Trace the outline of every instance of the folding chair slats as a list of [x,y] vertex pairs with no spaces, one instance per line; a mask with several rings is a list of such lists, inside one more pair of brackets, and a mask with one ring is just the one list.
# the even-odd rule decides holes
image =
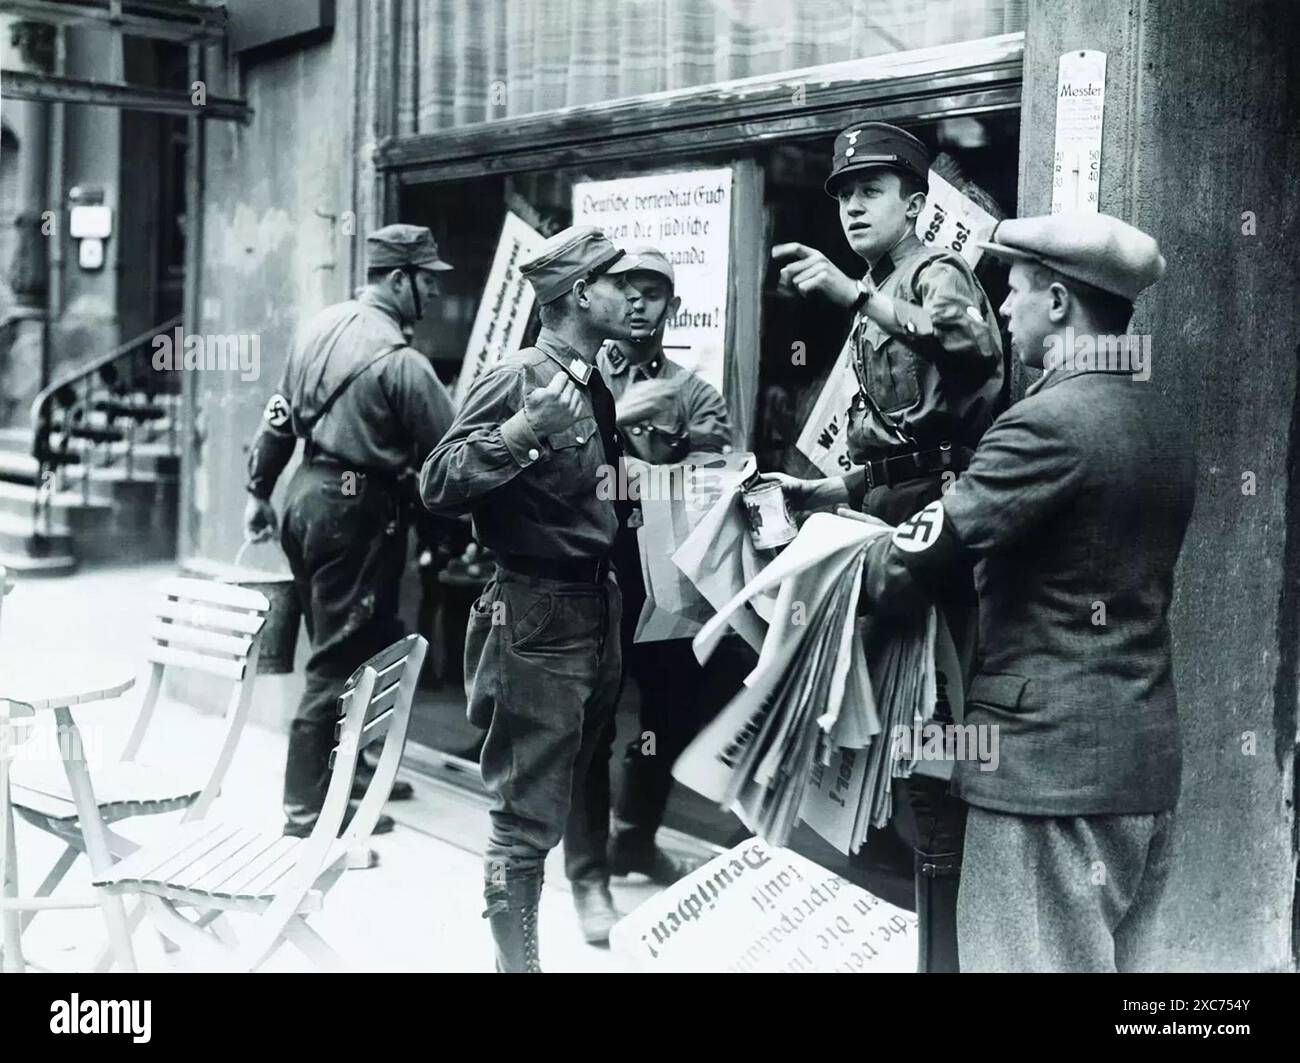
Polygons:
[[[288,836],[281,836],[274,839],[272,844],[262,851],[257,858],[244,867],[239,875],[233,877],[222,884],[221,892],[223,896],[252,899],[264,895],[253,891],[272,869],[282,868],[286,857],[295,857],[302,840]],[[283,873],[283,869],[276,872],[276,878]]]
[[[396,705],[400,691],[400,676],[389,687],[372,698],[367,708],[364,722],[370,722],[385,712],[389,711]],[[335,732],[335,740],[341,739],[345,720],[341,719],[336,723]]]
[[359,678],[362,671],[367,667],[374,669],[377,674],[383,674],[391,665],[403,663],[412,650],[419,636],[411,633],[373,656],[357,668],[350,680],[348,686],[354,685]]
[[274,863],[267,867],[261,875],[246,882],[240,889],[237,896],[244,897],[260,897],[269,895],[275,883],[296,868],[298,855],[297,849],[301,848],[302,839],[287,839],[297,844],[286,849]]
[[189,651],[155,645],[151,647],[146,656],[148,660],[165,665],[170,665],[204,672],[237,681],[243,680],[246,665],[244,661],[209,656]]
[[182,577],[173,577],[162,582],[159,588],[162,593],[169,597],[198,602],[215,604],[239,610],[266,611],[267,605],[265,597],[258,592],[236,585],[217,581]]
[[[405,664],[405,658],[401,658],[376,671],[376,677],[375,690],[383,690],[388,688],[391,684],[400,680]],[[340,715],[344,715],[354,693],[356,682],[359,678],[359,671],[349,680],[349,684],[341,696]]]
[[265,624],[264,616],[250,613],[233,612],[222,608],[199,603],[169,600],[163,600],[154,607],[153,612],[157,617],[169,619],[193,627],[235,632],[250,635],[257,634]]
[[104,882],[167,882],[234,833],[238,829],[219,823],[200,821],[178,831],[167,846],[146,846],[114,865],[109,872],[99,878]]
[[392,724],[394,715],[391,709],[378,716],[375,720],[363,726],[358,743],[359,747],[363,749],[370,745],[377,740],[386,736]]
[[185,869],[181,875],[175,877],[172,884],[182,886],[191,891],[208,893],[213,892],[218,885],[235,874],[262,850],[255,850],[250,853],[250,847],[254,847],[261,836],[259,831],[242,828],[225,839],[221,844]]
[[241,658],[246,657],[252,646],[252,637],[247,635],[229,635],[201,628],[192,627],[179,623],[167,623],[160,621],[150,626],[149,635],[153,640],[191,649]]

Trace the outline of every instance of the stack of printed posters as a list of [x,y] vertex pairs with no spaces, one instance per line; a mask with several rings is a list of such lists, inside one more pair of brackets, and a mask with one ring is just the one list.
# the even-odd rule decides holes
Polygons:
[[[917,620],[860,616],[864,559],[869,546],[893,530],[888,524],[843,512],[812,514],[789,545],[701,628],[694,641],[697,656],[705,661],[752,600],[775,592],[757,666],[744,688],[677,761],[673,774],[685,785],[735,811],[748,826],[772,845],[785,846],[797,821],[803,820],[844,853],[860,849],[870,828],[884,826],[891,813],[892,779],[909,775],[919,767],[919,745],[910,738],[934,718],[942,685],[949,705],[960,716],[962,674],[958,656],[941,617],[932,606]],[[934,773],[950,773],[951,762],[943,762]]]

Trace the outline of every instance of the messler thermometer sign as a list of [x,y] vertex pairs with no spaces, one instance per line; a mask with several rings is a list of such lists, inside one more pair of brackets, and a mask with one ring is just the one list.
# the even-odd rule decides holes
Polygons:
[[1058,71],[1052,210],[1053,214],[1074,210],[1095,212],[1100,210],[1100,172],[1105,86],[1106,54],[1100,51],[1074,50],[1060,56]]

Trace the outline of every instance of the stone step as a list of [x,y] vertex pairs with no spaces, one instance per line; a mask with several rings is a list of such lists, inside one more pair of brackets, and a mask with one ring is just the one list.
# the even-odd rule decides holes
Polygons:
[[[179,472],[179,460],[164,444],[150,443],[136,445],[130,479],[152,479],[175,480]],[[0,449],[0,481],[32,485],[36,482],[39,465],[30,452],[13,451]],[[92,488],[96,481],[114,482],[127,479],[124,455],[117,455],[111,465],[92,467],[90,473]],[[69,490],[80,489],[83,465],[72,464],[65,467],[65,481]]]
[[0,512],[0,552],[15,556],[26,556],[34,559],[51,556],[75,556],[72,537],[67,531],[54,530],[44,537],[45,550],[35,548],[33,523],[30,516],[24,517],[6,512]]
[[10,572],[29,579],[34,578],[60,577],[73,574],[77,569],[77,560],[70,554],[57,554],[41,557],[33,557],[23,552],[15,553],[0,548],[0,564]]
[[[48,501],[53,527],[57,530],[74,530],[79,526],[83,526],[97,518],[107,517],[113,511],[113,501],[98,496],[98,492],[92,492],[91,500],[88,505],[79,489],[74,491],[64,491],[56,493]],[[0,512],[31,519],[38,492],[34,485],[0,480]]]

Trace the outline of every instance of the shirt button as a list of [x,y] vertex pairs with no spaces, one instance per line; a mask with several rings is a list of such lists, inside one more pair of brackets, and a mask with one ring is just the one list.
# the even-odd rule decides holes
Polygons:
[[578,435],[576,439],[577,444],[582,445],[585,441],[584,436]]
[[529,460],[534,461],[538,460],[540,456],[539,451],[535,448],[531,448],[528,452],[528,456]]

